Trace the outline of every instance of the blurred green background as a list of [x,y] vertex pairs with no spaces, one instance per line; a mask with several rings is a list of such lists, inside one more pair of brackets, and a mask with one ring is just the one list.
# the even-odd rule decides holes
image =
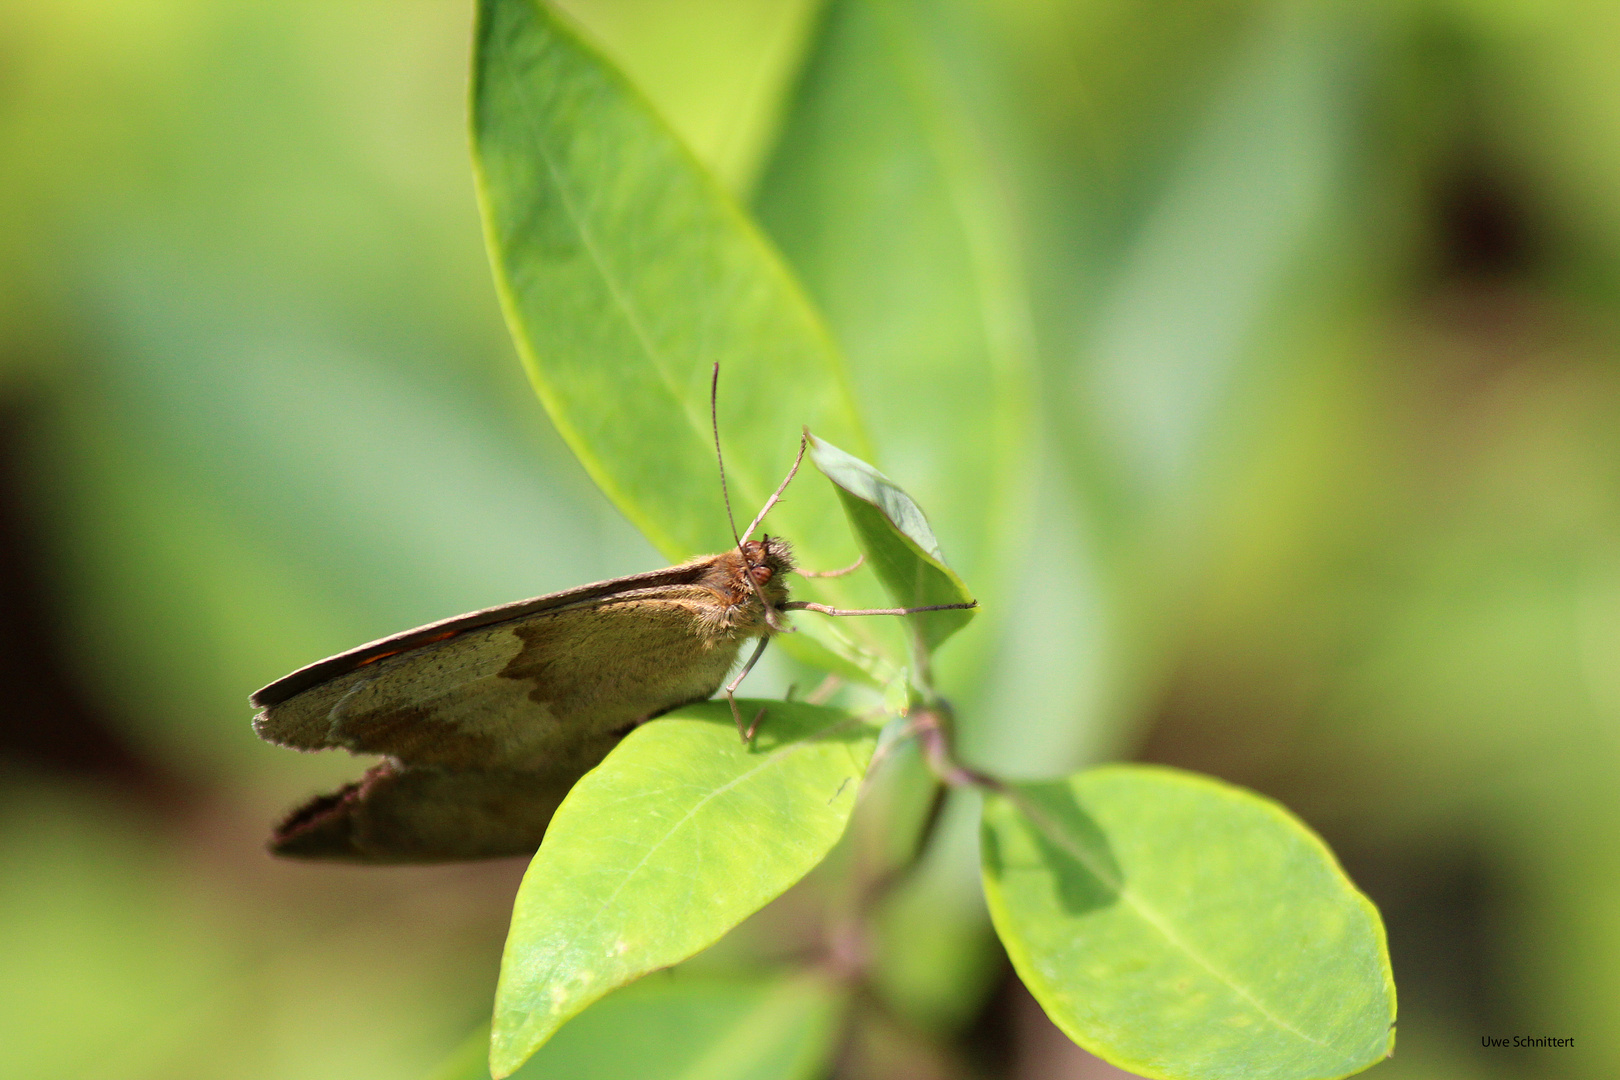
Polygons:
[[[1322,832],[1385,914],[1403,1009],[1391,1078],[1620,1076],[1620,63],[1620,7],[1596,2],[1240,0],[569,0],[570,10],[783,246],[843,340],[886,470],[916,495],[990,617],[953,647],[966,757],[1021,776],[1130,756],[1199,768],[1278,796]],[[518,863],[375,871],[271,862],[260,847],[269,822],[294,802],[359,771],[343,756],[301,756],[258,743],[249,727],[248,692],[314,658],[413,624],[662,562],[596,492],[543,418],[502,327],[482,250],[463,129],[470,6],[458,0],[60,0],[0,3],[0,857],[0,1078],[421,1078],[487,1014]],[[875,977],[903,1024],[860,1027],[839,1058],[842,1077],[1118,1076],[1068,1044],[1009,979],[974,899],[971,816],[960,806],[891,922],[925,910],[933,938],[884,937]],[[1025,404],[1021,422],[985,416],[975,387],[897,400],[862,357],[907,358],[917,373],[956,338],[963,265],[973,269],[987,346]],[[1001,454],[1029,487],[988,499],[963,472]],[[880,155],[905,124],[954,183]],[[1482,1050],[1481,1035],[1575,1036],[1574,1049]],[[963,461],[940,465],[915,449],[940,428],[962,432]],[[894,70],[906,109],[878,108]],[[928,228],[933,202],[949,209],[953,235]]]

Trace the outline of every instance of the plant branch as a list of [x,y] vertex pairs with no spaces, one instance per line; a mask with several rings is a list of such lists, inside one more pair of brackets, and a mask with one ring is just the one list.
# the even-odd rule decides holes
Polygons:
[[910,725],[911,731],[917,738],[927,764],[942,783],[952,787],[971,787],[1003,794],[1007,793],[1008,785],[997,777],[961,764],[955,759],[952,742],[952,717],[949,707],[941,701],[916,711]]

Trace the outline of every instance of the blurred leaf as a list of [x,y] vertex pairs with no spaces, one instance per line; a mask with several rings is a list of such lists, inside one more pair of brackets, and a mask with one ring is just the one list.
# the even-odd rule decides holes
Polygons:
[[559,0],[556,7],[579,20],[591,37],[648,99],[692,153],[732,192],[746,191],[757,172],[779,120],[781,99],[800,66],[806,38],[820,8],[820,0],[684,0],[677,4],[650,4],[642,0]]
[[129,435],[161,452],[192,486],[226,503],[281,549],[298,553],[326,589],[343,589],[380,614],[365,628],[381,634],[464,610],[576,584],[595,572],[624,573],[651,567],[634,563],[652,555],[639,542],[629,551],[614,522],[594,522],[580,495],[595,495],[587,483],[572,484],[566,450],[556,444],[552,461],[489,402],[487,388],[467,385],[443,370],[416,371],[375,354],[347,348],[321,327],[321,313],[288,305],[274,315],[237,301],[230,288],[204,285],[170,259],[148,250],[105,282],[125,353],[96,373]]
[[1032,431],[1028,387],[1033,345],[1011,203],[1009,128],[988,32],[955,0],[835,0],[829,5],[756,200],[760,220],[803,280],[843,346],[880,459],[930,511],[963,574],[986,589],[1007,547],[1017,543],[1027,496]]
[[873,984],[888,1007],[914,1029],[936,1033],[958,1033],[968,1026],[994,993],[1004,969],[1002,948],[997,944],[986,910],[978,856],[982,798],[976,790],[958,788],[946,792],[946,801],[922,861],[881,902],[873,922]]
[[741,744],[725,703],[695,705],[638,728],[574,788],[556,815],[518,893],[497,993],[490,1063],[499,1076],[511,1072],[582,1008],[619,985],[692,956],[786,889],[821,861],[843,832],[877,737],[876,729],[839,710],[800,704],[741,701],[738,706],[750,717],[763,705],[769,708],[753,747]]
[[[709,422],[711,366],[720,363],[719,425],[738,517],[763,504],[793,459],[799,431],[808,424],[862,450],[865,444],[836,348],[788,271],[741,211],[699,167],[621,77],[536,0],[482,0],[473,84],[473,142],[487,237],[499,293],[519,350],[553,421],[598,484],[633,522],[672,560],[724,549],[733,543],[722,511]],[[808,565],[842,566],[854,555],[829,493],[812,488],[797,490],[772,519]],[[806,634],[883,679],[887,673],[866,651],[903,659],[898,632],[873,620],[805,621]],[[875,606],[876,586],[853,577],[815,584],[837,606]],[[803,653],[803,635],[783,642]]]
[[[810,454],[817,467],[834,484],[867,560],[898,606],[910,607],[973,602],[973,598],[959,577],[946,565],[924,513],[905,492],[867,463],[810,434]],[[925,649],[932,650],[973,617],[974,609],[927,612],[906,617]]]
[[[1192,127],[1191,136],[1159,151],[1161,174],[1131,190],[1131,219],[1109,223],[1110,245],[1083,290],[1069,294],[1062,327],[1064,368],[1051,370],[1049,414],[1064,446],[1091,558],[1100,566],[1101,699],[1116,730],[1103,738],[1119,746],[1159,699],[1188,615],[1187,595],[1219,546],[1266,438],[1314,355],[1299,345],[1298,328],[1322,317],[1324,299],[1338,303],[1362,270],[1336,227],[1342,219],[1356,112],[1366,91],[1358,79],[1366,29],[1351,9],[1329,5],[1266,5],[1242,26],[1242,47],[1221,62],[1225,74],[1176,122]],[[1212,4],[1190,18],[1207,18]]]
[[0,774],[0,916],[6,958],[0,965],[0,1077],[157,1076],[220,1022],[221,977],[235,960],[229,942],[194,890],[183,885],[153,818],[132,813],[129,805],[25,780],[26,774],[8,770]]
[[[956,570],[987,606],[937,660],[933,681],[958,703],[963,746],[980,765],[1036,760],[1042,773],[1076,766],[1072,749],[1089,716],[1076,694],[1090,670],[1090,610],[1071,592],[1051,588],[1055,570],[1078,562],[1079,529],[1045,528],[1037,541],[1028,521],[1039,467],[1039,420],[1029,388],[1035,353],[1024,264],[1030,234],[1021,229],[1018,183],[1032,164],[1020,137],[1027,122],[1008,101],[1007,61],[1021,70],[1029,56],[1005,57],[993,23],[1006,8],[952,0],[832,0],[826,6],[779,139],[754,198],[758,216],[821,308],[850,361],[851,375],[882,466],[924,507]],[[978,802],[961,814],[955,793],[923,866],[887,897],[873,928],[873,980],[886,1005],[914,1029],[940,1032],[964,1021],[983,1005],[999,973],[1000,953],[985,913],[977,865]],[[1037,658],[1031,668],[1003,669],[1026,656]],[[1038,566],[1038,587],[1020,587]],[[1005,708],[1008,686],[1020,704]],[[1042,502],[1042,526],[1053,524]],[[1024,553],[1039,542],[1038,560]]]
[[1313,240],[1318,241],[1348,153],[1350,91],[1343,33],[1353,23],[1336,23],[1319,11],[1282,6],[1250,30],[1251,42],[1211,100],[1196,132],[1125,248],[1110,261],[1111,280],[1077,300],[1092,310],[1082,325],[1059,419],[1078,446],[1099,522],[1130,566],[1145,560],[1152,575],[1198,535],[1186,524],[1220,499],[1209,468],[1234,435],[1254,423],[1254,401],[1235,395],[1246,374],[1265,354],[1255,346]]
[[[819,1075],[835,1047],[836,1019],[843,996],[823,979],[813,976],[749,980],[694,978],[673,973],[668,977],[649,979],[609,995],[577,1016],[513,1075],[520,1080],[688,1080],[801,1080]],[[487,1025],[466,1042],[432,1080],[489,1080]]]
[[983,837],[984,884],[993,919],[1021,979],[1058,1026],[1085,1048],[1128,1070],[1159,1078],[1314,1078],[1347,1076],[1379,1061],[1393,1047],[1394,989],[1379,913],[1345,876],[1322,841],[1279,805],[1241,789],[1193,774],[1156,767],[1111,765],[1056,782],[1021,785],[986,800]]

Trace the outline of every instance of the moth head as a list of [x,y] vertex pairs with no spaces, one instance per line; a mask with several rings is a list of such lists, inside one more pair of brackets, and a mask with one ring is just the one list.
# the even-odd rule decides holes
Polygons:
[[[790,547],[786,541],[766,535],[760,539],[744,541],[739,544],[740,564],[733,562],[736,602],[758,604],[762,598],[775,613],[789,600],[785,576],[794,569]],[[757,617],[774,631],[783,629],[778,616],[774,622],[770,614],[760,610]]]
[[794,569],[790,546],[786,540],[765,535],[759,540],[744,541],[740,547],[746,563],[746,571],[757,585],[762,586],[785,575]]

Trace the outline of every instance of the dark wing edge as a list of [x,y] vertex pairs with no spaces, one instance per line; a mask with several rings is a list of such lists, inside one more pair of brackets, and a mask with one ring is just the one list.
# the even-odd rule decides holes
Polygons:
[[541,612],[639,589],[697,582],[714,556],[703,556],[672,567],[580,586],[572,589],[484,609],[431,623],[365,644],[298,669],[251,694],[250,702],[257,709],[278,705],[304,691],[384,658],[445,640],[464,632]]

